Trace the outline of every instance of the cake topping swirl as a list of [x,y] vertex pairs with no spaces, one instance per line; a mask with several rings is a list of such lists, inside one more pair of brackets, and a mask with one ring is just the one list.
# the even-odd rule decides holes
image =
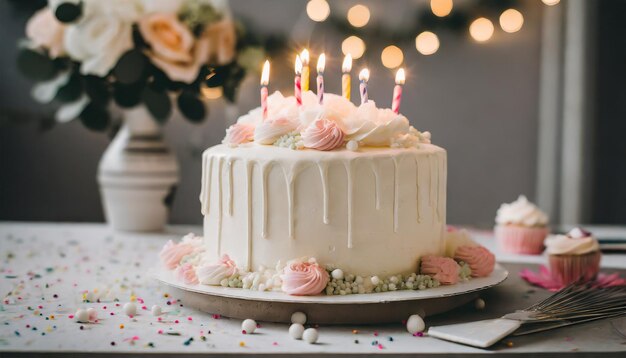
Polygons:
[[458,282],[459,278],[460,267],[454,259],[448,257],[428,256],[424,256],[421,260],[420,272],[423,274],[429,275],[443,284],[455,284]]
[[344,134],[337,124],[327,119],[319,118],[312,123],[309,127],[302,132],[302,139],[305,147],[325,151],[333,150],[343,145],[344,139]]
[[221,281],[234,275],[237,271],[235,262],[227,255],[223,255],[217,263],[206,264],[198,266],[195,272],[198,280],[201,284],[210,285],[220,285]]
[[566,235],[552,235],[547,238],[545,242],[547,249],[547,253],[553,255],[582,255],[599,250],[599,244],[595,237],[591,233],[579,228],[574,228]]
[[293,295],[316,295],[322,292],[325,288],[329,280],[329,276],[328,272],[312,259],[306,262],[298,260],[290,262],[284,269],[282,277],[282,290],[288,294]]
[[542,227],[548,225],[548,216],[535,205],[529,201],[524,195],[520,195],[517,200],[511,203],[505,203],[501,205],[497,212],[496,221],[497,224],[504,225],[508,224],[519,225],[530,227]]

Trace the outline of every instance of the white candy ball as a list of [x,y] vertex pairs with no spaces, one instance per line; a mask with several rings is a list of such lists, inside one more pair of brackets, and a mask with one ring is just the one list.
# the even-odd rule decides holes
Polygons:
[[97,320],[97,310],[94,308],[89,308],[88,310],[87,308],[88,317],[89,321],[93,321]]
[[125,304],[123,308],[124,309],[124,313],[129,316],[135,316],[137,312],[137,307],[134,302],[129,302]]
[[161,307],[157,305],[153,305],[151,309],[151,312],[153,316],[160,316],[162,313],[162,309]]
[[291,322],[293,323],[297,323],[303,325],[306,323],[307,317],[305,313],[301,312],[296,312],[291,315]]
[[311,344],[313,344],[317,342],[319,336],[318,331],[314,328],[309,328],[303,331],[302,338],[303,340]]
[[477,298],[475,302],[475,308],[478,310],[483,310],[485,308],[486,304],[484,300],[480,298]]
[[409,317],[406,324],[407,331],[412,334],[418,333],[419,332],[423,332],[425,328],[425,323],[423,319],[418,314],[414,314]]
[[375,286],[377,286],[380,282],[380,278],[379,280],[378,276],[374,276],[372,277],[371,278],[371,283]]
[[351,151],[357,151],[359,147],[359,146],[358,142],[354,140],[350,140],[346,145],[346,148]]
[[296,339],[302,339],[303,334],[304,330],[305,330],[303,325],[298,323],[293,323],[289,328],[289,334],[291,338]]
[[256,330],[257,324],[254,320],[250,319],[247,319],[243,321],[241,326],[242,330],[246,332],[248,334],[252,334]]
[[83,323],[88,323],[89,321],[89,314],[87,310],[83,309],[78,309],[75,314],[74,317],[76,321],[76,322]]
[[339,280],[344,278],[344,272],[340,269],[336,269],[331,272],[331,276],[335,279],[337,279]]

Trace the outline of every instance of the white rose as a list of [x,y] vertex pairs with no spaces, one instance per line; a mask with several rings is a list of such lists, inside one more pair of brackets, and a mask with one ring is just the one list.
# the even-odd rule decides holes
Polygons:
[[91,16],[84,18],[76,24],[67,26],[64,39],[65,48],[70,57],[75,60],[81,62],[80,72],[85,75],[90,74],[99,76],[103,76],[107,75],[117,62],[123,53],[133,48],[132,31],[132,24],[118,17],[101,14],[92,14]]
[[158,12],[167,13],[174,13],[178,12],[184,0],[142,0],[142,4],[145,12],[148,13],[154,13]]

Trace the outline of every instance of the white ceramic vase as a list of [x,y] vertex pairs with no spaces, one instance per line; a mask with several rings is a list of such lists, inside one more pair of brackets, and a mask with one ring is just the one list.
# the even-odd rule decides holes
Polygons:
[[162,231],[167,221],[169,212],[179,177],[179,170],[176,157],[169,149],[164,140],[161,127],[152,117],[145,107],[141,106],[124,111],[124,122],[121,128],[105,152],[99,164],[98,177],[105,215],[108,222],[114,229],[124,231]]

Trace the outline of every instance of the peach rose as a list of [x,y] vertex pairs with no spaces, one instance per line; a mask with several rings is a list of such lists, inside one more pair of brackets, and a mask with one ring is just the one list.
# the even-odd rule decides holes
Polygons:
[[198,39],[194,38],[193,34],[184,24],[180,22],[175,14],[155,13],[146,16],[139,21],[139,29],[144,39],[151,47],[148,54],[154,64],[162,70],[171,80],[190,83],[196,79],[201,65],[207,63],[210,50],[209,37],[205,34]]
[[235,58],[236,35],[234,23],[230,20],[226,19],[213,24],[206,29],[206,33],[210,40],[211,46],[211,52],[209,62],[219,65],[224,65],[230,63]]
[[47,7],[35,13],[28,21],[26,27],[26,34],[35,46],[44,48],[48,50],[50,57],[55,58],[59,57],[65,54],[63,43],[63,39],[65,27],[62,23],[58,21],[49,7]]

